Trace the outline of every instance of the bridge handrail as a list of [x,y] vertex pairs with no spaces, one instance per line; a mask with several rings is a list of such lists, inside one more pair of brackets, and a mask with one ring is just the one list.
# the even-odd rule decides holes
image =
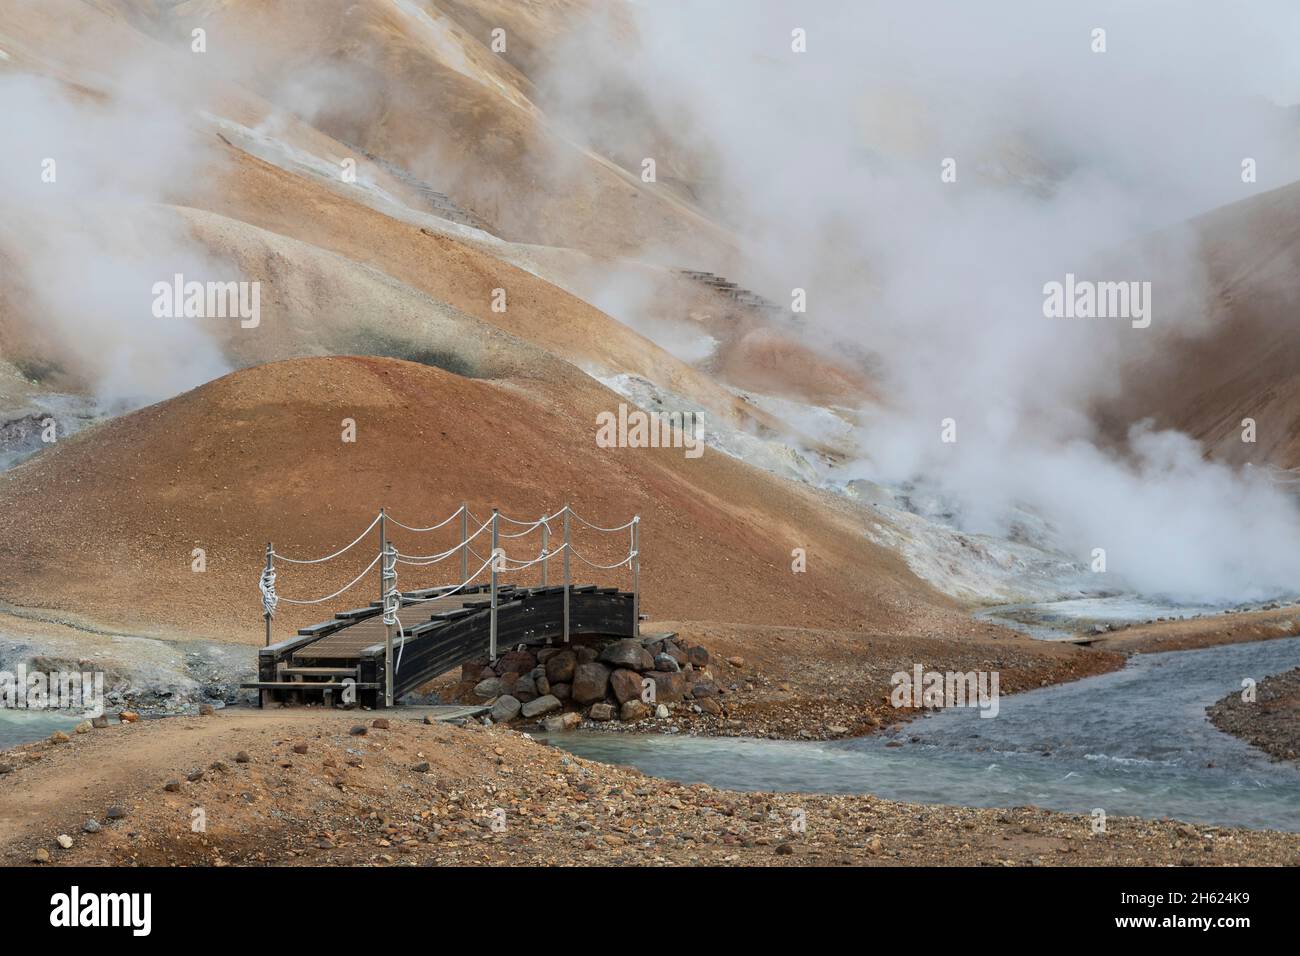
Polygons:
[[[309,600],[299,600],[286,598],[276,595],[276,603],[281,602],[298,605],[309,605],[320,604],[339,596],[361,581],[374,567],[382,556],[382,552],[375,556],[356,578],[339,590],[325,597]],[[275,575],[272,573],[272,581]]]
[[398,557],[401,563],[412,565],[431,565],[439,562],[467,547],[469,542],[475,539],[486,530],[491,528],[490,518],[489,521],[482,523],[477,530],[460,543],[446,551],[428,555],[407,555],[398,551]]
[[[492,567],[491,630],[490,648],[494,660],[496,651],[497,576],[542,564],[542,585],[547,585],[547,560],[560,555],[564,556],[564,635],[568,640],[569,622],[570,552],[589,567],[600,570],[613,570],[628,566],[632,573],[633,613],[634,627],[639,627],[639,514],[618,527],[601,527],[580,516],[567,504],[555,513],[528,523],[494,511],[491,518],[481,522],[464,503],[446,519],[428,527],[409,526],[390,516],[383,507],[364,531],[345,547],[321,558],[299,559],[277,553],[269,541],[266,548],[266,562],[259,579],[268,647],[271,643],[271,623],[279,602],[302,606],[320,604],[335,599],[359,583],[382,559],[380,592],[383,621],[388,627],[390,647],[394,625],[403,639],[395,662],[388,655],[387,666],[399,665],[406,634],[396,612],[402,607],[439,600],[461,591],[487,569]],[[354,579],[333,593],[314,599],[284,599],[276,593],[275,557],[292,564],[321,564],[340,556],[359,544],[379,524],[381,550]],[[417,599],[404,599],[397,587],[397,565],[429,566],[440,562],[459,552],[462,556],[461,583],[437,594]],[[631,529],[627,556],[613,565],[594,562],[573,548],[569,538],[571,516],[586,527],[604,534]],[[427,555],[402,554],[386,537],[387,521],[410,532],[423,533],[444,527],[457,517],[461,518],[461,542],[446,550]],[[541,550],[537,557],[527,561],[509,557],[498,543],[501,538],[512,539],[527,535],[540,526],[544,529]],[[486,559],[469,545],[489,527],[492,531],[492,553]],[[549,548],[550,522],[564,517],[564,543],[558,548]],[[484,563],[470,576],[467,562],[470,554]],[[523,530],[502,534],[499,525],[502,520]],[[391,696],[394,671],[390,671],[384,684]],[[470,518],[480,524],[471,536],[467,531]]]
[[460,516],[462,512],[468,513],[467,505],[463,504],[449,516],[436,524],[426,527],[414,527],[406,525],[390,515],[386,515],[387,520],[391,521],[396,525],[408,531],[418,533],[430,532],[441,528],[448,524],[456,518]]
[[320,558],[310,559],[296,559],[271,550],[269,553],[273,556],[287,562],[295,564],[314,564],[326,562],[345,553],[365,538],[365,537],[383,517],[382,511],[352,542],[341,549],[329,555]]

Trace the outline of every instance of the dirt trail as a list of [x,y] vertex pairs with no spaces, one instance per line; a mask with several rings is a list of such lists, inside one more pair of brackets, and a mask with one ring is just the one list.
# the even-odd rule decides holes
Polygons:
[[316,713],[305,709],[267,714],[230,712],[219,718],[180,718],[116,726],[76,737],[69,744],[44,746],[27,752],[40,755],[38,759],[24,759],[15,771],[0,777],[0,849],[29,834],[40,832],[77,833],[87,816],[101,820],[108,805],[129,804],[148,786],[161,787],[161,773],[181,773],[180,768],[203,768],[217,758],[230,759],[229,747],[244,732],[287,733],[311,723]]

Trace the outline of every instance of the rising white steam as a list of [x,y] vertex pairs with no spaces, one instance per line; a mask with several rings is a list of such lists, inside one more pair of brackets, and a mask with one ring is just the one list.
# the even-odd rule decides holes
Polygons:
[[[886,481],[921,481],[953,500],[960,523],[973,530],[1005,532],[1019,503],[1040,510],[1081,562],[1104,547],[1111,581],[1179,599],[1232,600],[1295,591],[1300,580],[1300,523],[1292,500],[1250,473],[1207,462],[1191,440],[1137,425],[1122,448],[1106,444],[1094,429],[1092,406],[1117,392],[1120,368],[1157,353],[1173,334],[1195,334],[1209,322],[1205,280],[1186,218],[1300,178],[1296,115],[1300,6],[1279,0],[1235,8],[1212,0],[1059,4],[1020,0],[899,2],[633,4],[637,41],[631,51],[598,16],[573,41],[589,55],[557,61],[548,107],[636,156],[640,129],[664,123],[695,148],[691,161],[706,164],[704,202],[731,223],[757,267],[740,280],[786,302],[793,287],[808,289],[811,336],[850,340],[880,355],[888,400],[862,434],[863,474]],[[1124,319],[1049,319],[1043,315],[1043,286],[1071,272],[1102,280],[1153,282],[1153,324],[1140,330]],[[619,119],[604,108],[607,89],[636,88],[655,123]],[[942,420],[955,420],[957,442],[941,442]],[[792,51],[794,30],[806,30],[807,52]],[[1257,182],[1241,180],[1245,158],[1254,159]],[[946,159],[955,160],[956,182],[941,179]]]

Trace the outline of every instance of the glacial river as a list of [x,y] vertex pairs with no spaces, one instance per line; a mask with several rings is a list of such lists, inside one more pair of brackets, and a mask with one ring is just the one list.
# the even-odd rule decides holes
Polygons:
[[980,719],[978,709],[952,709],[914,720],[899,732],[843,741],[804,742],[577,731],[544,738],[580,756],[632,766],[655,776],[733,789],[869,794],[911,802],[991,807],[1030,805],[1071,812],[1175,818],[1202,823],[1300,831],[1300,771],[1216,729],[1205,716],[1205,706],[1240,688],[1243,677],[1260,678],[1300,665],[1299,637],[1181,652],[1135,655],[1122,671],[1001,698],[999,716]]

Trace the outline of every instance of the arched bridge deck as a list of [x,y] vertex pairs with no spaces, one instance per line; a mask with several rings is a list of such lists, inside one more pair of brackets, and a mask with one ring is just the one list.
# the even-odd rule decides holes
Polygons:
[[[262,587],[268,641],[258,654],[258,680],[241,686],[260,691],[260,703],[352,700],[367,706],[386,706],[450,670],[475,659],[495,659],[499,650],[523,645],[536,646],[568,641],[572,635],[624,638],[639,635],[639,561],[637,549],[637,518],[618,528],[602,528],[583,521],[587,527],[605,533],[630,530],[630,549],[622,562],[599,566],[572,552],[593,568],[616,569],[626,565],[632,572],[633,590],[571,583],[569,507],[531,523],[514,521],[496,513],[471,534],[465,505],[458,512],[433,528],[402,528],[418,532],[434,530],[461,516],[461,544],[437,555],[406,556],[387,541],[385,512],[350,546],[325,558],[306,561],[279,556],[268,544]],[[289,639],[271,643],[271,618],[280,599],[275,592],[275,558],[300,564],[331,560],[361,541],[377,523],[380,530],[380,552],[362,577],[379,562],[382,599],[302,629]],[[396,590],[398,564],[427,565],[460,554],[463,583],[408,592]],[[499,546],[499,537],[516,538],[541,528],[541,555],[530,561],[511,560]],[[468,573],[471,541],[491,527],[492,554],[473,576]],[[542,587],[519,587],[498,582],[499,575],[541,564]],[[549,559],[563,557],[564,585],[545,584]],[[550,522],[563,518],[564,542],[552,551],[549,546]],[[499,535],[502,519],[524,530]],[[489,582],[469,583],[490,568]],[[289,603],[312,604],[337,597],[341,591],[322,599]]]

